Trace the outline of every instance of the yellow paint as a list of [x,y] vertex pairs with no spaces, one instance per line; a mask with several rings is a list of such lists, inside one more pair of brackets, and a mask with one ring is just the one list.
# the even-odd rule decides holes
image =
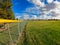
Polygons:
[[4,19],[0,19],[0,23],[5,23],[16,22],[22,22],[22,20],[12,20]]

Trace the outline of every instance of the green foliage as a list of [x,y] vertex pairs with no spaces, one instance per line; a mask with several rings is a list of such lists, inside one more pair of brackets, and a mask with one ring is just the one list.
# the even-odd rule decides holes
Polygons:
[[13,12],[11,8],[12,4],[11,0],[2,0],[0,3],[0,18],[9,19],[15,19]]

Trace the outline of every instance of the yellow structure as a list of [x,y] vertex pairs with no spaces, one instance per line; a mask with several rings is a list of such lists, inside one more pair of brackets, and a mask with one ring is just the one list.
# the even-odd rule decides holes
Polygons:
[[0,19],[0,23],[5,23],[16,22],[22,22],[22,20],[12,20],[4,19]]

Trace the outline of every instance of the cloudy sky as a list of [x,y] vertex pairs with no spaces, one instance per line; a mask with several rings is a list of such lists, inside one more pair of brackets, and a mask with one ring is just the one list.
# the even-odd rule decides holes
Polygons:
[[53,18],[57,19],[60,19],[60,0],[12,0],[12,4],[13,3],[12,9],[16,17],[18,17],[26,19],[51,19],[49,18],[55,19]]

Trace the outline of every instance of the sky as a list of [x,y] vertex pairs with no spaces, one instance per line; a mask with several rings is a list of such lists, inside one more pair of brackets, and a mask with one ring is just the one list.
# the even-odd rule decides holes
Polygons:
[[60,0],[12,0],[12,5],[13,3],[12,9],[16,18],[20,17],[22,20],[22,18],[27,19],[48,19],[52,18],[53,20],[53,18],[58,19],[60,19]]
[[13,5],[12,8],[12,9],[15,14],[18,13],[24,12],[26,9],[26,8],[31,7],[34,5],[26,0],[12,0]]

